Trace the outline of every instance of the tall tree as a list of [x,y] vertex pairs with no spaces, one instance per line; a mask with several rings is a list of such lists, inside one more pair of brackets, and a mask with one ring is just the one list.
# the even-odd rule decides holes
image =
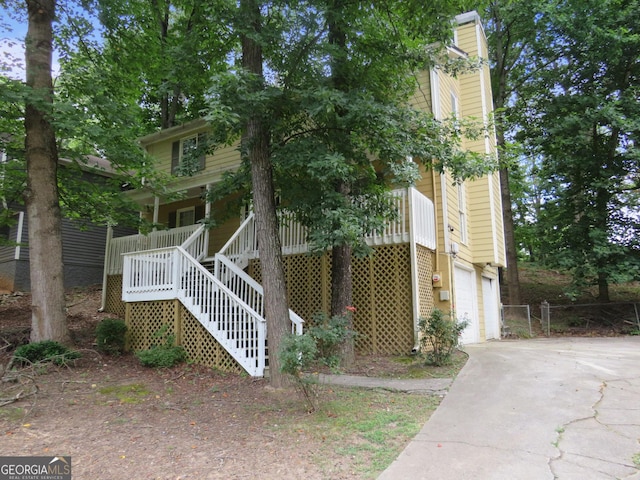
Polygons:
[[[395,212],[388,195],[390,185],[405,185],[416,179],[417,167],[408,157],[413,157],[434,168],[450,168],[458,177],[479,174],[486,165],[485,158],[472,158],[455,147],[456,130],[437,123],[429,113],[416,111],[408,106],[408,99],[415,89],[415,71],[435,65],[441,51],[428,45],[440,40],[445,44],[451,33],[450,17],[442,6],[453,8],[447,1],[422,10],[418,18],[408,13],[417,11],[404,2],[389,2],[373,5],[362,2],[349,3],[321,0],[270,8],[269,35],[261,35],[265,60],[275,79],[258,95],[246,93],[250,82],[240,77],[222,76],[213,91],[210,118],[215,125],[237,125],[237,117],[245,118],[259,107],[267,110],[272,142],[270,150],[282,206],[294,212],[296,218],[309,228],[309,239],[319,251],[333,250],[332,285],[332,312],[340,315],[352,301],[351,253],[366,254],[369,250],[364,241],[364,234],[382,229]],[[353,348],[350,344],[345,356],[353,358]]]
[[576,1],[566,0],[541,15],[541,22],[554,39],[554,45],[563,52],[556,62],[549,62],[548,50],[536,51],[531,59],[538,66],[535,76],[522,92],[526,102],[527,125],[521,133],[534,153],[542,157],[541,176],[546,179],[544,204],[541,209],[539,223],[544,235],[549,261],[572,270],[576,286],[597,285],[599,300],[609,301],[608,285],[615,280],[639,278],[638,237],[637,193],[640,174],[640,157],[636,145],[640,132],[640,62],[640,19],[637,14],[640,5],[637,0]]
[[[253,198],[260,260],[263,279],[265,317],[267,324],[269,348],[272,353],[269,360],[270,381],[273,386],[280,387],[284,386],[285,377],[280,370],[280,362],[277,354],[282,339],[289,331],[289,314],[285,274],[277,218],[270,147],[271,137],[265,113],[260,104],[256,104],[253,112],[247,117],[242,137],[242,151],[251,167]],[[239,19],[244,25],[240,27],[242,50],[242,67],[248,75],[248,93],[252,95],[261,95],[265,90],[265,82],[263,70],[263,56],[261,43],[263,31],[262,5],[256,0],[240,0]]]
[[27,164],[27,185],[25,195],[29,228],[30,270],[32,297],[32,324],[31,341],[53,340],[68,343],[70,339],[66,321],[62,253],[61,216],[58,197],[57,176],[58,155],[55,135],[51,120],[53,108],[53,87],[51,74],[53,42],[52,26],[56,12],[56,0],[27,0],[28,20],[28,30],[26,40],[26,84],[29,89],[25,113],[25,152]]
[[123,95],[135,97],[145,116],[144,120],[151,128],[158,126],[163,129],[200,117],[211,75],[226,69],[226,55],[232,46],[230,26],[226,16],[232,4],[224,0],[213,2],[198,0],[90,0],[90,5],[98,11],[100,21],[104,28],[104,46],[101,54],[110,68],[101,72],[108,77],[110,85],[119,89]]

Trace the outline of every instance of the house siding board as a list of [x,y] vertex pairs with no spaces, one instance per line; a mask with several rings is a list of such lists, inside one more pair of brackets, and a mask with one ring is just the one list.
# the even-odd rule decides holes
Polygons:
[[416,76],[417,80],[416,85],[416,91],[409,101],[410,105],[419,110],[431,112],[432,110],[432,104],[429,73],[428,71],[421,71]]
[[[65,288],[82,287],[99,284],[103,282],[103,270],[107,228],[90,224],[84,229],[79,221],[62,218],[61,231],[63,247],[63,264],[64,284]],[[23,225],[22,239],[19,260],[12,258],[4,261],[0,277],[12,284],[12,290],[30,291],[30,275],[28,239],[28,225],[26,220]],[[114,227],[114,236],[127,235],[137,232],[133,229],[124,227]],[[10,249],[15,256],[15,246]],[[16,236],[13,232],[11,237],[15,240]]]

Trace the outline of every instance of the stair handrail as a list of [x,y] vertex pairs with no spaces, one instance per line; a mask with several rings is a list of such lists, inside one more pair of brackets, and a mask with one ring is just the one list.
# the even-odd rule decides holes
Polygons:
[[206,228],[204,224],[201,224],[180,246],[194,258],[198,261],[202,260],[206,256],[208,247],[207,237],[205,234]]
[[[217,253],[214,258],[214,276],[231,289],[234,293],[263,317],[264,317],[264,291],[262,286],[224,254]],[[291,322],[291,334],[302,335],[305,320],[289,308],[289,318]]]
[[[266,362],[266,323],[262,315],[248,305],[180,246],[175,246],[124,254],[123,281],[123,301],[162,300],[179,299],[191,314],[200,322],[249,374],[256,376],[263,376]],[[223,292],[226,306],[233,304],[237,314],[253,322],[254,330],[235,330],[228,338],[221,326],[233,324],[227,310],[218,306],[203,312],[202,306],[215,301],[213,292]],[[243,340],[243,348],[238,348],[230,338]],[[249,344],[254,355],[246,355],[247,348]],[[216,301],[222,305],[222,299]],[[133,268],[134,262],[137,268]]]
[[253,212],[250,212],[231,237],[219,251],[219,253],[234,260],[237,258],[248,255],[251,252],[257,251],[257,245],[255,233],[255,216]]

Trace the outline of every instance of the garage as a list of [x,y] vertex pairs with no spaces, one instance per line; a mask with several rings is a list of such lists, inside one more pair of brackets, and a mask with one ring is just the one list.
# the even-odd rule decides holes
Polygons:
[[466,320],[470,323],[461,334],[460,341],[463,345],[466,344],[478,343],[480,341],[479,328],[479,320],[477,304],[476,288],[474,280],[474,271],[460,266],[456,266],[454,272],[455,277],[454,279],[455,311],[458,321]]

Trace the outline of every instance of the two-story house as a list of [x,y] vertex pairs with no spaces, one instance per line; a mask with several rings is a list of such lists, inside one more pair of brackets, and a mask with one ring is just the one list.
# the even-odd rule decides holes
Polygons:
[[[153,334],[166,326],[194,361],[224,369],[238,369],[240,365],[252,375],[262,376],[265,364],[266,327],[262,314],[261,272],[252,214],[244,211],[209,230],[197,222],[225,209],[225,202],[211,204],[204,200],[203,192],[221,180],[223,173],[237,169],[241,160],[236,147],[224,147],[190,164],[191,176],[175,175],[167,190],[183,194],[178,202],[140,190],[129,193],[147,218],[168,228],[151,234],[110,239],[105,267],[104,308],[123,317],[129,326],[129,345],[135,349],[147,348],[155,342]],[[421,169],[422,177],[413,188],[394,191],[399,216],[381,233],[366,238],[374,252],[370,257],[353,260],[355,328],[360,334],[355,348],[362,353],[400,354],[411,352],[418,344],[418,320],[437,307],[470,321],[461,339],[466,344],[500,337],[498,268],[505,264],[500,189],[497,173],[457,185],[449,175]],[[322,256],[309,256],[304,229],[289,222],[282,222],[281,235],[290,303],[292,331],[301,331],[303,321],[318,311],[328,311],[330,303],[331,259],[329,251]],[[423,72],[412,104],[429,111],[441,120],[453,113],[488,123],[492,108],[489,72],[486,62],[481,69],[454,78],[437,69]],[[157,161],[158,168],[169,174],[179,173],[183,159],[201,142],[209,127],[205,121],[200,120],[145,136],[140,143]],[[472,12],[458,16],[454,46],[449,48],[449,55],[487,57],[487,43],[478,14]],[[493,134],[464,142],[463,148],[485,154],[495,154],[496,146]]]

